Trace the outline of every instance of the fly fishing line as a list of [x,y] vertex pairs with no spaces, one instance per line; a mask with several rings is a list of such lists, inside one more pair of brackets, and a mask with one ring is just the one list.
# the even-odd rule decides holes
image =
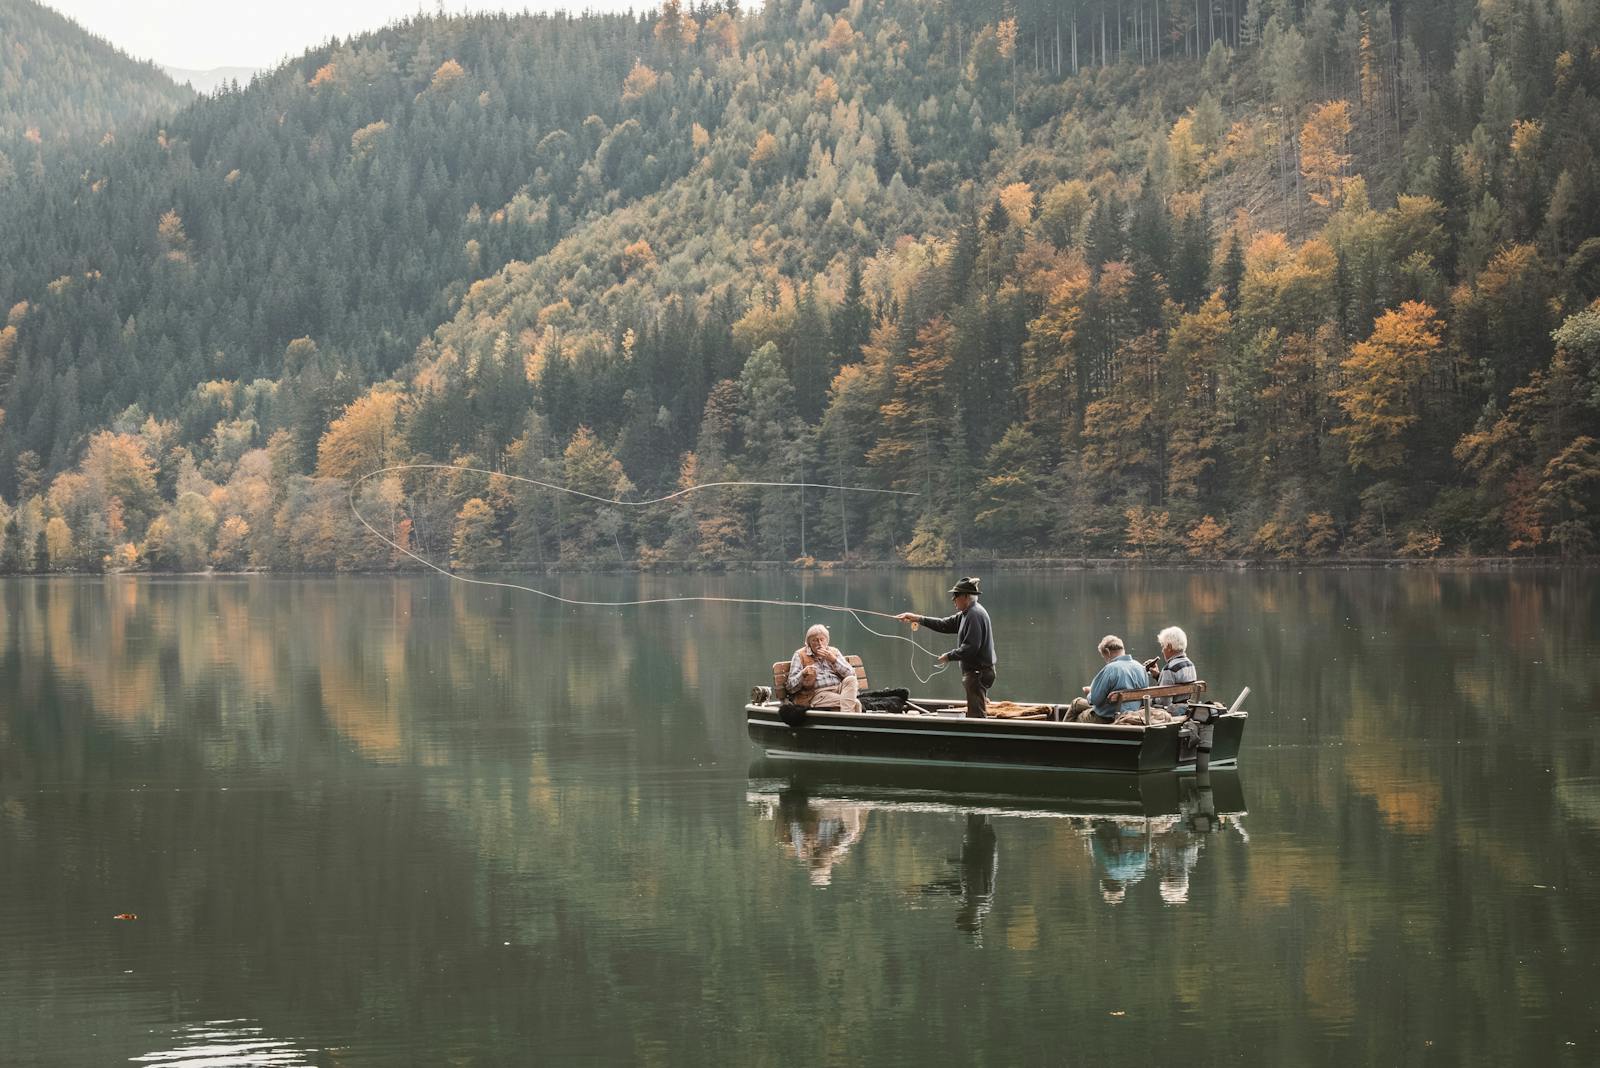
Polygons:
[[519,583],[465,576],[441,566],[382,533],[363,516],[356,504],[356,490],[369,479],[404,471],[429,470],[478,475],[514,481],[616,507],[643,508],[667,503],[699,491],[721,488],[766,488],[815,489],[897,496],[919,496],[916,492],[801,482],[730,481],[699,484],[648,500],[630,501],[607,498],[525,476],[438,463],[392,465],[361,475],[351,483],[348,498],[352,513],[367,531],[385,545],[435,572],[459,583],[518,590],[573,607],[608,608],[634,607],[697,602],[792,608],[811,608],[848,614],[866,631],[878,637],[905,642],[911,646],[910,670],[923,686],[949,666],[942,660],[925,678],[916,670],[915,657],[918,650],[935,659],[938,655],[907,636],[877,631],[861,618],[862,614],[895,620],[894,614],[844,605],[759,598],[741,598],[707,595],[691,595],[611,601],[600,601],[572,598]]

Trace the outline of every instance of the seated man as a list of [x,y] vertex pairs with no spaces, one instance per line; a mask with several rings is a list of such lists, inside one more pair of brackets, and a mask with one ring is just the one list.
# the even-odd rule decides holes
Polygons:
[[826,626],[817,623],[807,630],[805,644],[793,656],[787,679],[790,700],[795,704],[818,709],[836,709],[859,713],[864,709],[858,697],[859,681],[853,668],[839,651],[828,644],[830,635]]
[[1138,711],[1141,706],[1139,701],[1125,701],[1115,705],[1106,699],[1112,691],[1141,689],[1145,687],[1147,678],[1143,667],[1126,652],[1123,640],[1114,635],[1108,635],[1100,641],[1098,648],[1106,664],[1097,674],[1090,686],[1084,687],[1087,698],[1075,699],[1066,718],[1080,722],[1109,724],[1115,721],[1119,713]]
[[[1186,654],[1187,638],[1185,633],[1180,627],[1170,626],[1159,632],[1157,639],[1165,666],[1158,669],[1159,663],[1155,657],[1145,663],[1145,667],[1153,681],[1149,685],[1162,687],[1195,683],[1198,678],[1196,667]],[[1173,703],[1173,698],[1154,698],[1153,705],[1168,708]]]

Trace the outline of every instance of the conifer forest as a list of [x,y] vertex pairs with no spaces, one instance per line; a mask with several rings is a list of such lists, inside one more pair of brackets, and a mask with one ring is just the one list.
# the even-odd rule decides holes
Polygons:
[[[753,6],[675,4],[633,15],[422,16],[313,50],[251,81],[197,97],[28,0],[0,3],[0,571],[375,570],[418,566],[362,527],[351,506],[396,544],[450,568],[665,567],[840,561],[948,565],[969,559],[1581,558],[1600,551],[1600,5],[1582,0],[780,0]],[[505,474],[631,501],[706,482],[809,482],[908,491],[901,496],[730,486],[635,510],[553,492]]]

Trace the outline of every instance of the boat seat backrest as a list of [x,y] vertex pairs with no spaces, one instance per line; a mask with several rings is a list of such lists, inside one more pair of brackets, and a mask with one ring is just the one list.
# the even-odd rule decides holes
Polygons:
[[[791,663],[790,659],[773,663],[773,674],[774,678],[773,691],[775,696],[781,697],[787,694],[787,676]],[[859,689],[864,692],[870,688],[862,657],[852,654],[846,654],[845,659],[855,670],[859,683]]]
[[1111,691],[1107,697],[1107,702],[1141,701],[1146,698],[1161,698],[1198,697],[1207,691],[1207,683],[1201,680],[1197,682],[1137,689]]

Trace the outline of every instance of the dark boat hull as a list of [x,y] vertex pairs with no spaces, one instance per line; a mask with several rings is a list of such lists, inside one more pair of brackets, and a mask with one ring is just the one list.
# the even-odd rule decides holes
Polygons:
[[[770,758],[924,764],[954,763],[977,767],[1141,773],[1193,767],[1194,761],[1180,759],[1179,725],[1121,726],[1010,719],[968,719],[957,714],[907,715],[809,710],[800,724],[792,728],[782,720],[774,703],[746,705],[749,738]],[[1238,710],[1215,720],[1211,767],[1227,767],[1236,763],[1247,713]]]

